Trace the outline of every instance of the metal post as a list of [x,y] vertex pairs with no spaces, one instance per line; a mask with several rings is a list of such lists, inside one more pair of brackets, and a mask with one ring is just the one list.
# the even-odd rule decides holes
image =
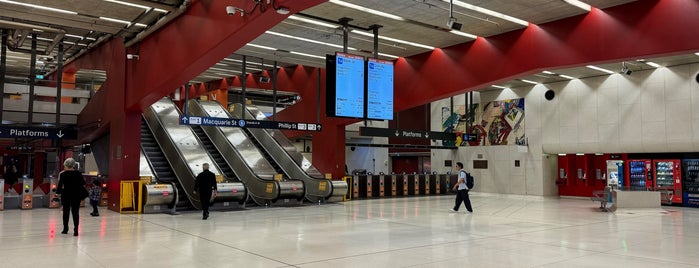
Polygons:
[[321,96],[321,70],[319,67],[317,70],[317,101],[316,99],[317,105],[316,104],[317,114],[317,119],[316,121],[319,125],[321,122],[321,99],[320,94]]
[[246,68],[247,60],[245,55],[243,55],[242,64],[241,84],[242,90],[242,104],[241,119],[245,119],[246,109],[246,81],[247,77]]
[[60,119],[61,115],[62,82],[63,62],[63,49],[64,49],[62,41],[59,41],[58,49],[57,64],[57,78],[56,109],[56,114],[55,125],[60,127],[61,121]]
[[8,31],[4,29],[0,29],[1,40],[0,49],[0,124],[3,117],[3,111],[2,107],[4,107],[4,98],[5,78],[6,72],[7,42],[7,38]]
[[185,83],[184,88],[184,115],[187,116],[189,115],[188,110],[189,89],[189,83]]
[[273,101],[273,107],[272,120],[276,122],[276,115],[277,95],[277,65],[278,65],[277,61],[274,61],[273,73],[272,73]]
[[343,52],[346,53],[348,52],[348,47],[349,27],[349,22],[353,19],[347,18],[342,18],[338,20],[342,26],[343,34]]
[[30,63],[29,88],[29,94],[28,115],[27,124],[33,124],[33,108],[34,94],[34,90],[36,75],[36,60],[37,38],[37,34],[32,32],[31,49]]

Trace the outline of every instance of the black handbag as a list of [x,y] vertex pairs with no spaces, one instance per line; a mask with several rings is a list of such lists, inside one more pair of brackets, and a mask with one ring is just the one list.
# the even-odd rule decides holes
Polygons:
[[89,195],[89,194],[88,190],[84,187],[80,187],[81,190],[79,192],[79,199],[82,200],[88,197]]

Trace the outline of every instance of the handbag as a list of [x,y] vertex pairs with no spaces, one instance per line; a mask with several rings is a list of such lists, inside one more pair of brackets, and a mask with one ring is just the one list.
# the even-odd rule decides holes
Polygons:
[[79,195],[79,199],[82,200],[88,197],[89,195],[89,194],[88,190],[84,187],[80,187]]

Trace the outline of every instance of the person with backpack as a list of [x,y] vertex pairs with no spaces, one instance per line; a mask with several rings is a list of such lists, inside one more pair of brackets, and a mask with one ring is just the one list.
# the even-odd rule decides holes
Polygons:
[[460,206],[462,202],[464,203],[468,212],[466,213],[474,213],[469,198],[468,191],[473,188],[474,184],[473,177],[463,169],[463,163],[457,162],[456,164],[459,169],[458,182],[454,185],[453,190],[457,191],[456,199],[454,208],[449,210],[454,213],[458,212]]

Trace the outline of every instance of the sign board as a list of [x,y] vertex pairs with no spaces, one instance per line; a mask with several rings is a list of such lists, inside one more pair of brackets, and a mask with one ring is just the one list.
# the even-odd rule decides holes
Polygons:
[[321,124],[294,122],[284,122],[264,120],[236,119],[212,117],[188,116],[180,116],[180,124],[185,125],[217,126],[222,127],[235,127],[254,128],[275,129],[290,130],[313,131],[321,131],[322,127]]
[[433,131],[415,130],[388,129],[386,128],[360,127],[360,135],[365,136],[391,137],[400,138],[432,139],[435,140],[455,140],[455,134],[453,133],[435,132]]
[[66,128],[58,129],[60,128],[42,127],[33,127],[11,126],[0,126],[0,138],[18,138],[41,139],[77,139],[77,130],[72,128]]

